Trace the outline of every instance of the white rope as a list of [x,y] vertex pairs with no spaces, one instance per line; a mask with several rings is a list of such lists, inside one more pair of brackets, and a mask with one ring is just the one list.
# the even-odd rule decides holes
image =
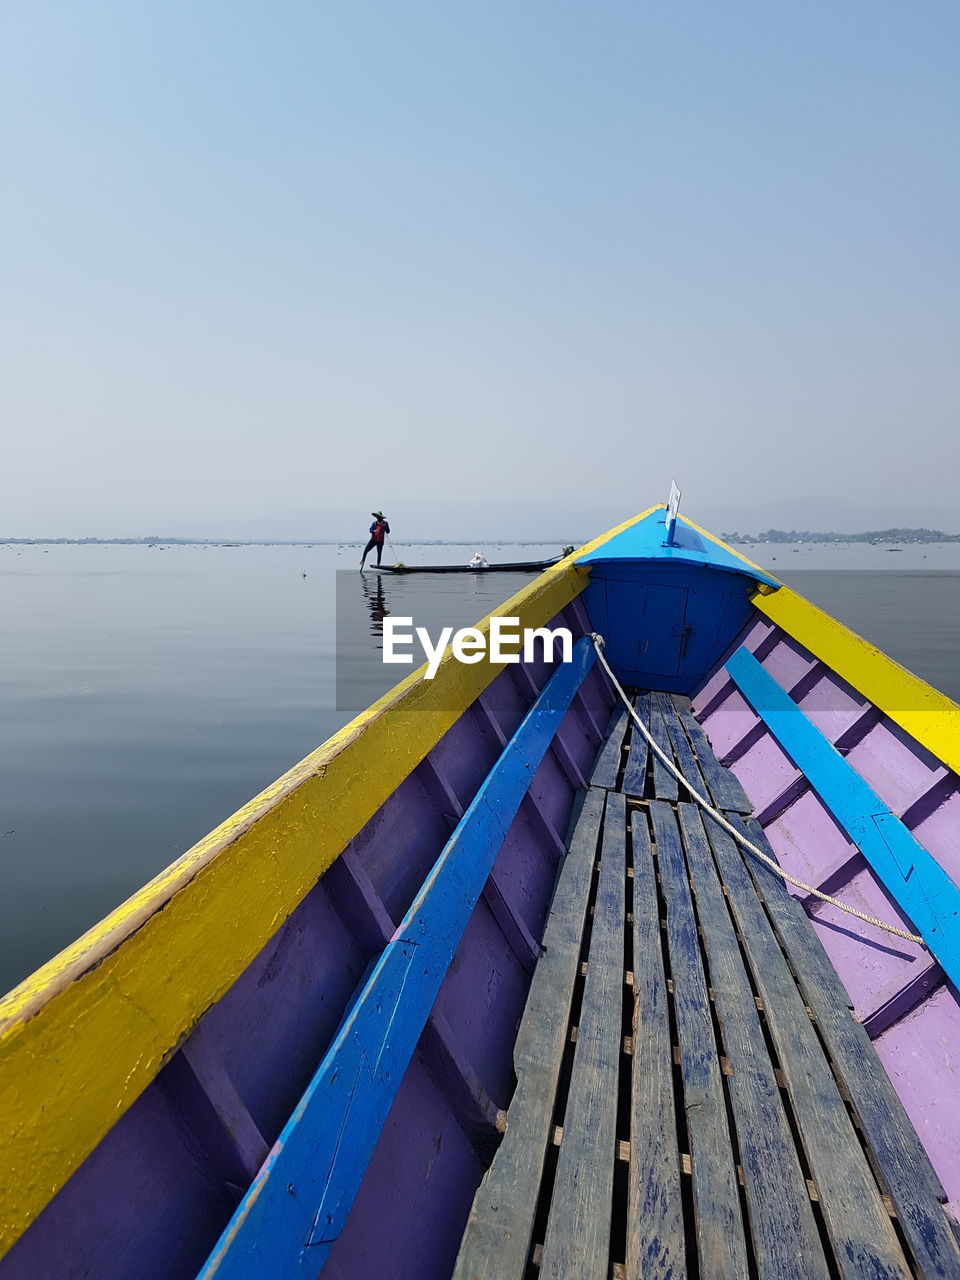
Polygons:
[[635,723],[657,756],[701,807],[740,844],[790,884],[849,915],[890,934],[922,946],[926,945],[921,937],[887,923],[860,911],[824,892],[793,877],[735,827],[702,796],[683,775],[656,742],[624,691],[603,653],[604,639],[597,633],[591,633],[597,656]]

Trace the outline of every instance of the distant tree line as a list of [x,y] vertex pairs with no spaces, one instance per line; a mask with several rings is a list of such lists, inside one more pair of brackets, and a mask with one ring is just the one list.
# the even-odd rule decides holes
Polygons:
[[0,538],[0,545],[130,545],[167,546],[171,545],[194,546],[234,546],[249,545],[254,546],[291,545],[328,545],[328,543],[307,543],[303,541],[294,542],[271,540],[252,542],[242,542],[223,539],[209,539],[149,536],[137,538],[103,538],[90,536],[78,538]]
[[721,534],[723,540],[733,543],[794,543],[803,542],[826,543],[832,542],[851,543],[896,542],[909,543],[960,542],[960,534],[948,534],[936,529],[916,528],[888,528],[888,529],[849,533],[771,529],[754,535],[743,534],[736,532]]
[[[146,536],[137,538],[129,537],[104,538],[88,536],[80,538],[44,538],[0,537],[0,545],[140,545],[163,546],[175,545],[190,546],[334,546],[362,544],[363,538],[347,537],[336,539],[304,539],[290,540],[278,539],[244,540]],[[478,535],[474,538],[456,542],[446,539],[434,539],[392,540],[398,545],[437,546],[471,546],[480,542],[493,543],[497,546],[513,545],[517,546],[544,545],[555,542],[559,547],[573,540],[565,538],[494,539]],[[580,546],[584,539],[575,544]]]
[[191,545],[208,542],[210,540],[175,538],[163,538],[156,536],[149,536],[137,538],[104,538],[88,536],[79,538],[16,538],[12,537],[0,538],[0,544],[25,545],[86,545],[93,544],[116,545],[145,545],[174,544]]

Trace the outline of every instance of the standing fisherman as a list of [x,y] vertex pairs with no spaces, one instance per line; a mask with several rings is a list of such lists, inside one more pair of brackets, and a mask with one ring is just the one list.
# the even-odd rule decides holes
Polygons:
[[361,572],[363,571],[365,559],[370,552],[375,548],[377,553],[377,565],[380,565],[385,536],[390,533],[390,528],[381,510],[372,512],[375,521],[369,528],[370,538],[364,550],[360,565]]

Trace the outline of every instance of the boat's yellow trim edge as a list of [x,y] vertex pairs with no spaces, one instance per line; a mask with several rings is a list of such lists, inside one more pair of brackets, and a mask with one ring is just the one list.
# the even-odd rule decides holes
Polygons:
[[[834,618],[782,583],[777,586],[759,584],[752,598],[755,607],[840,676],[952,771],[960,773],[960,706]],[[685,522],[703,536],[755,568],[761,568],[747,557],[686,517]]]
[[752,601],[757,609],[840,676],[951,770],[960,773],[960,706],[889,657],[880,650],[785,585],[770,594],[756,593]]
[[[499,672],[492,664],[463,665],[447,656],[432,682],[416,671],[234,815],[101,922],[0,1001],[0,1256],[8,1250],[156,1075],[204,1014],[229,988],[351,840]],[[497,609],[501,616],[519,616],[522,626],[543,626],[583,590],[589,575],[573,561],[650,513],[645,512],[591,542],[551,568]]]

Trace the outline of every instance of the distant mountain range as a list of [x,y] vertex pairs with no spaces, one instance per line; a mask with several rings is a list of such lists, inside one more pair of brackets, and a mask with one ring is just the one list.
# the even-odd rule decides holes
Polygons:
[[825,543],[879,543],[888,542],[917,544],[960,541],[960,534],[948,534],[936,529],[916,528],[888,528],[888,529],[849,533],[771,529],[755,535],[742,534],[738,532],[721,534],[722,539],[731,543],[797,543],[802,542]]

